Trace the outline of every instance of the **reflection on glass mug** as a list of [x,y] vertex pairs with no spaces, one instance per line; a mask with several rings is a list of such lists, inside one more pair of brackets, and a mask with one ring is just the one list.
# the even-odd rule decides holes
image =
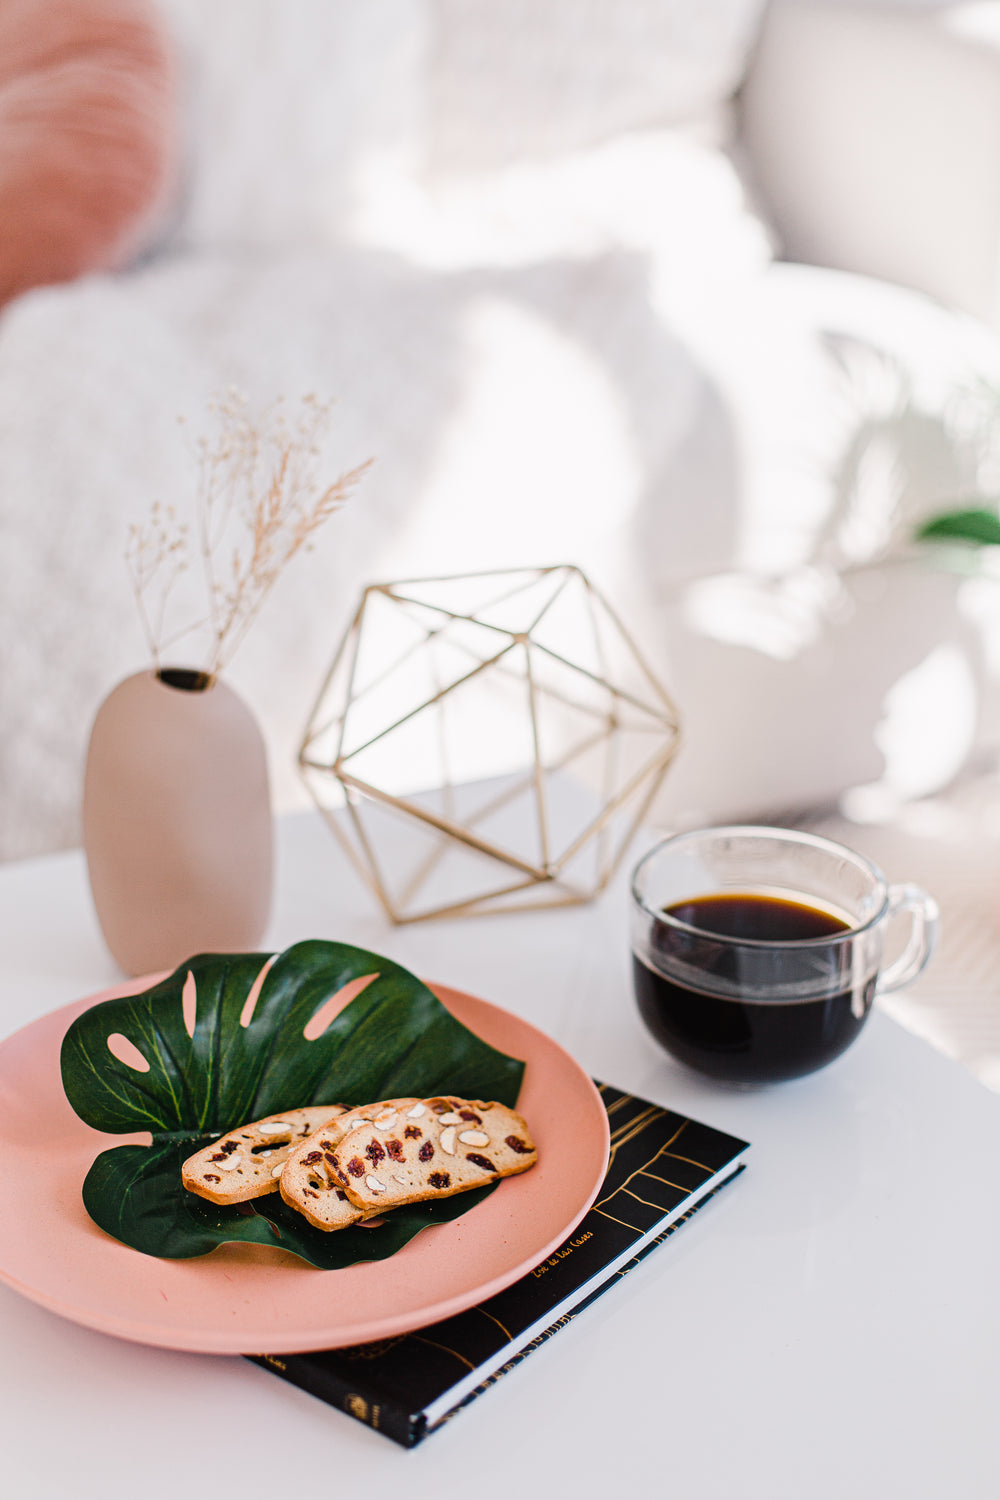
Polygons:
[[[889,885],[879,869],[857,853],[830,840],[803,832],[739,825],[691,832],[666,839],[639,861],[632,878],[632,945],[635,991],[640,1013],[652,1036],[677,1059],[716,1078],[739,1082],[768,1082],[796,1077],[826,1065],[849,1047],[865,1023],[875,997],[910,982],[926,964],[935,942],[939,912],[933,899],[915,885]],[[885,938],[894,916],[907,914],[911,926],[901,955],[883,968]]]

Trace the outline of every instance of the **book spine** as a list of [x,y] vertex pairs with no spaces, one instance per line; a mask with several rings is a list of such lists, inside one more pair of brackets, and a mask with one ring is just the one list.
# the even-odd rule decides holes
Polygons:
[[402,1446],[409,1448],[421,1441],[426,1431],[426,1419],[421,1413],[408,1413],[362,1383],[344,1378],[327,1368],[320,1366],[307,1355],[254,1355],[245,1356],[251,1361],[287,1380],[299,1388],[371,1427]]

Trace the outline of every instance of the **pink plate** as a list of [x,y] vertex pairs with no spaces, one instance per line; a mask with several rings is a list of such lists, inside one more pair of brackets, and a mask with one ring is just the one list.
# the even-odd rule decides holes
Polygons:
[[528,1063],[518,1107],[531,1126],[540,1157],[532,1171],[504,1181],[488,1199],[453,1222],[427,1229],[389,1260],[323,1272],[282,1251],[260,1246],[227,1245],[205,1256],[179,1261],[149,1257],[115,1241],[90,1220],[82,1204],[80,1185],[100,1150],[145,1136],[107,1136],[88,1127],[72,1112],[62,1088],[59,1061],[61,1041],[71,1021],[98,1001],[147,988],[147,978],[71,1004],[32,1023],[0,1045],[0,1140],[7,1208],[0,1222],[0,1279],[33,1301],[75,1322],[128,1340],[175,1349],[213,1353],[299,1352],[348,1345],[396,1335],[460,1312],[511,1284],[548,1256],[576,1226],[595,1198],[606,1172],[609,1144],[608,1118],[593,1082],[563,1048],[529,1023],[493,1005],[451,989],[432,987],[451,1013],[488,1042]]

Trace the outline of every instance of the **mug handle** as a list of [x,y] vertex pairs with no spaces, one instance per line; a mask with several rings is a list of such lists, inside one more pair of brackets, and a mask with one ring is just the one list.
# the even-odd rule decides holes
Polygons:
[[911,931],[903,952],[881,974],[876,985],[876,996],[897,990],[914,979],[927,964],[936,943],[939,923],[939,909],[935,900],[915,884],[898,884],[889,886],[885,920],[903,911],[911,913]]

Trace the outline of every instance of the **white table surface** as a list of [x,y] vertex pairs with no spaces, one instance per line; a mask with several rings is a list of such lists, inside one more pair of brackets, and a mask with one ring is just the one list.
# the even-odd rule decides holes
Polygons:
[[[340,938],[383,951],[425,976],[483,996],[532,1020],[559,1039],[594,1074],[751,1140],[749,1170],[617,1287],[420,1447],[409,1452],[244,1359],[173,1353],[122,1342],[69,1323],[0,1285],[0,1449],[5,1493],[23,1500],[212,1497],[367,1495],[411,1500],[462,1493],[484,1500],[556,1493],[580,1498],[635,1484],[699,1500],[981,1500],[1000,1495],[997,1413],[1000,1408],[1000,1100],[961,1068],[877,1013],[849,1054],[814,1077],[756,1092],[712,1085],[672,1064],[645,1038],[630,997],[624,880],[595,905],[555,912],[391,928],[356,880],[318,816],[302,814],[280,820],[278,894],[269,944],[277,948],[306,937]],[[0,1035],[119,979],[92,915],[82,857],[76,853],[0,868]]]

